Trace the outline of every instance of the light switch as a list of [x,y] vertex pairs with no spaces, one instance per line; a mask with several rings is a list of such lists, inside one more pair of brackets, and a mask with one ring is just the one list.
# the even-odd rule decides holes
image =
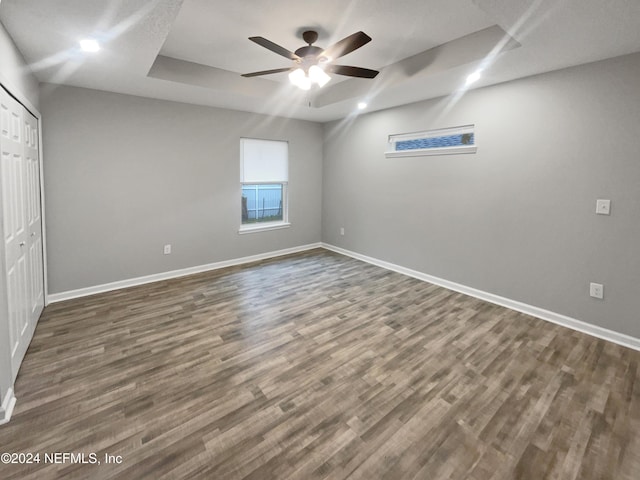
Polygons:
[[606,199],[598,199],[597,202],[596,209],[596,213],[602,215],[609,215],[610,213],[610,200]]

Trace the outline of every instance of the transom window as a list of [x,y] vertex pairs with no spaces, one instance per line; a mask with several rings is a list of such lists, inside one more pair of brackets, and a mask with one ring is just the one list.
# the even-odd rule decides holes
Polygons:
[[389,135],[389,149],[385,154],[387,158],[394,157],[399,157],[433,155],[459,154],[474,153],[477,151],[475,134],[475,124],[412,133]]

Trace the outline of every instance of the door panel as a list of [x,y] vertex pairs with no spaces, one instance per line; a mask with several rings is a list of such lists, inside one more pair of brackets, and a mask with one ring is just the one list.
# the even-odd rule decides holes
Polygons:
[[40,179],[38,149],[38,126],[37,119],[24,109],[24,143],[26,174],[26,204],[25,208],[28,237],[27,243],[29,250],[28,262],[29,266],[28,282],[29,284],[27,288],[29,301],[29,309],[28,313],[31,332],[35,331],[35,326],[44,306],[44,290],[42,242],[42,230],[40,192]]

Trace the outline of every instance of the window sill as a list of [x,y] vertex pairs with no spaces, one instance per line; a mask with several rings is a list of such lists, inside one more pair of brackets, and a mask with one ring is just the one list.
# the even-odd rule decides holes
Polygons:
[[476,145],[467,145],[463,146],[441,147],[422,149],[414,149],[394,151],[388,151],[384,153],[387,158],[422,156],[438,155],[455,154],[471,154],[476,153],[477,149]]
[[292,225],[288,222],[279,222],[277,223],[268,223],[260,225],[247,225],[241,226],[238,232],[240,234],[244,234],[261,232],[266,231],[288,228]]

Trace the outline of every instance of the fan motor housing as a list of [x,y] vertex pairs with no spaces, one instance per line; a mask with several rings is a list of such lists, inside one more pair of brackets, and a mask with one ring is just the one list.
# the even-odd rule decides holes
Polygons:
[[318,37],[318,33],[317,32],[312,30],[308,30],[308,31],[303,32],[302,37],[304,41],[310,45],[316,42]]
[[319,47],[311,45],[310,45],[299,48],[295,52],[295,54],[300,57],[303,58],[310,56],[316,57],[320,55],[323,51],[323,49]]

